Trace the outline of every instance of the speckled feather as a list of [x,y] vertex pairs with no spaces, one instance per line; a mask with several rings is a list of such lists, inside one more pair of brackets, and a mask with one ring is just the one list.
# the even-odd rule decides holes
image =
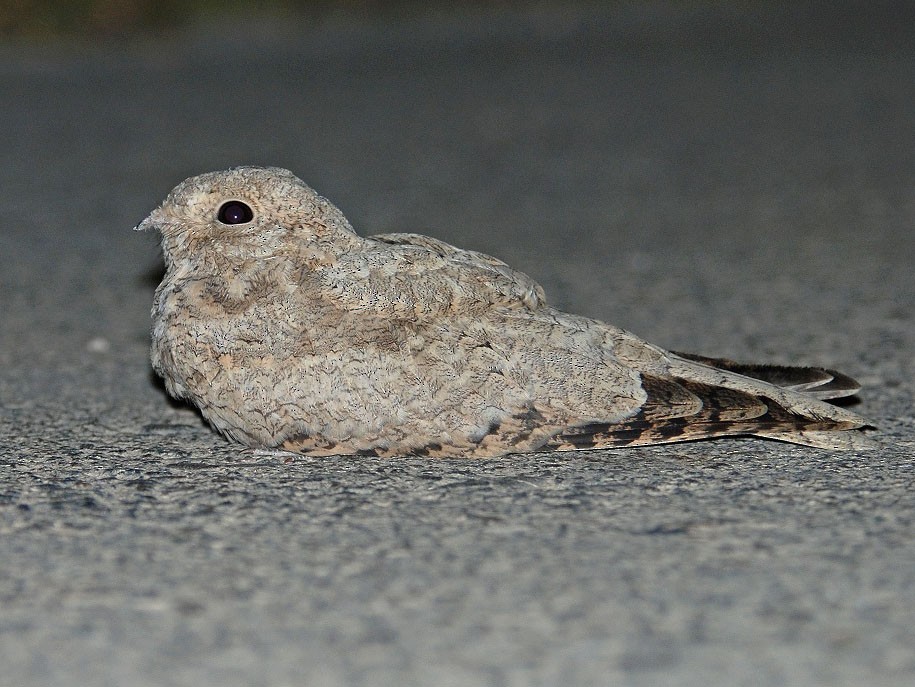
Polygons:
[[[193,402],[216,429],[244,445],[318,455],[352,454],[371,455],[490,456],[519,452],[579,450],[749,434],[827,448],[863,448],[869,441],[859,429],[866,423],[854,413],[821,400],[855,394],[858,384],[831,370],[753,365],[667,352],[603,322],[562,312],[547,305],[540,285],[495,258],[413,233],[359,237],[339,210],[288,171],[276,168],[241,167],[184,180],[137,228],[159,230],[167,269],[153,304],[152,363],[171,395]],[[225,203],[243,203],[252,213],[233,225],[219,220]]]

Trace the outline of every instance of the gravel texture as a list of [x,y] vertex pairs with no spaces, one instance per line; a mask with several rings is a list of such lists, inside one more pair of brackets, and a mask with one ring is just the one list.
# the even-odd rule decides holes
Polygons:
[[[742,3],[539,4],[524,11],[475,9],[312,22],[218,22],[159,38],[81,45],[0,45],[0,150],[0,617],[0,685],[621,685],[907,685],[915,683],[915,418],[913,412],[915,257],[915,14],[910,3]],[[879,451],[838,454],[752,439],[480,461],[283,458],[244,451],[213,434],[192,410],[167,400],[147,361],[149,309],[161,269],[154,238],[129,231],[175,183],[192,174],[242,163],[285,165],[338,204],[361,232],[418,231],[501,257],[541,281],[554,304],[624,326],[665,347],[744,359],[827,364],[855,376],[866,385],[856,409],[874,420]]]

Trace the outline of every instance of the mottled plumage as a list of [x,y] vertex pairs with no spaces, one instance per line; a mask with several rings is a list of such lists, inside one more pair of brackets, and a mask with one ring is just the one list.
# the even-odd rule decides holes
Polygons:
[[219,431],[245,445],[311,454],[485,456],[534,451],[586,449],[688,440],[725,435],[755,435],[826,448],[858,448],[865,444],[860,416],[821,400],[851,395],[860,388],[852,379],[831,370],[750,365],[667,352],[603,322],[562,312],[547,305],[540,285],[499,260],[420,235],[392,234],[364,238],[356,234],[340,211],[288,171],[276,168],[241,167],[184,180],[137,228],[159,230],[167,270],[153,302],[152,364],[173,396],[190,400]]

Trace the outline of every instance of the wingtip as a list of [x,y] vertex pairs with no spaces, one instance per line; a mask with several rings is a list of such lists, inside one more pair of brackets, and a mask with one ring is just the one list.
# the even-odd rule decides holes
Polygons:
[[674,356],[696,363],[723,370],[768,383],[783,389],[799,393],[821,400],[831,400],[849,397],[858,393],[862,388],[861,384],[851,377],[834,369],[811,366],[792,366],[737,362],[727,359],[709,357],[675,351]]

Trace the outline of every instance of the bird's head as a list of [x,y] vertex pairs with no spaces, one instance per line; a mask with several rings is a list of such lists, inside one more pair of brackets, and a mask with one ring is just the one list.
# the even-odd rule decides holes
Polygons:
[[293,245],[302,243],[329,244],[355,236],[350,224],[336,207],[287,170],[273,167],[242,166],[192,177],[182,182],[171,191],[161,205],[136,226],[136,230],[156,230],[160,232],[167,263],[205,251],[213,254],[251,258],[264,257],[284,252]]

